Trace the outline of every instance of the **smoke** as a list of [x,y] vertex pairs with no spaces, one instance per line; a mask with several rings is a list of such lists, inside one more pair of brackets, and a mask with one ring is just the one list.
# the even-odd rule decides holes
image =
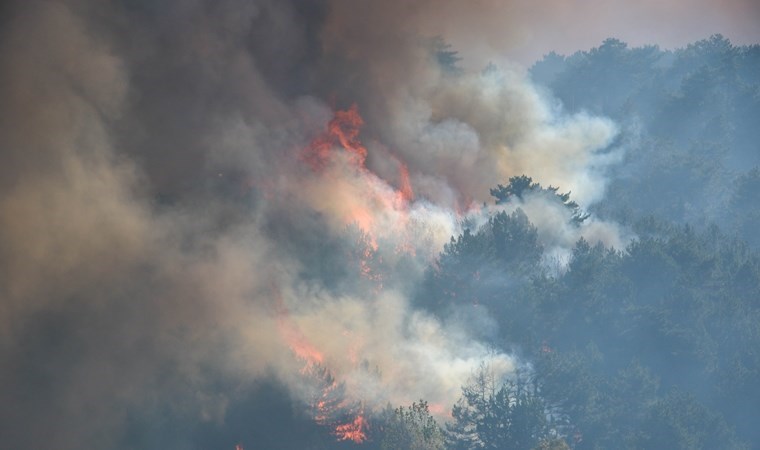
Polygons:
[[622,0],[603,1],[587,0],[581,3],[570,3],[560,0],[512,0],[508,2],[492,0],[475,0],[468,2],[443,0],[439,1],[417,1],[410,5],[400,1],[385,2],[379,9],[393,12],[387,16],[372,10],[369,16],[388,17],[396,21],[387,23],[394,29],[399,21],[410,24],[409,28],[427,35],[442,35],[456,48],[464,50],[463,64],[472,69],[478,69],[490,61],[502,63],[505,58],[529,65],[551,51],[566,54],[591,48],[610,36],[618,38],[634,46],[659,44],[667,48],[677,48],[716,33],[722,33],[736,43],[753,44],[759,39],[757,23],[760,13],[757,2],[750,0],[730,0],[717,4],[708,0],[642,1],[633,3]]
[[570,259],[574,245],[581,239],[594,244],[600,243],[606,247],[619,250],[625,249],[634,237],[630,232],[615,222],[607,221],[591,216],[578,225],[573,220],[573,211],[544,194],[536,193],[530,193],[521,201],[510,202],[504,209],[509,212],[518,208],[522,209],[536,227],[539,240],[544,248],[543,260],[550,268],[562,270]]
[[[223,422],[227,405],[252,380],[274,373],[308,404],[314,391],[304,388],[304,365],[320,363],[367,409],[425,398],[444,416],[468,376],[486,360],[506,375],[522,363],[468,336],[466,325],[440,322],[410,307],[407,295],[449,238],[461,232],[462,220],[489,200],[488,189],[524,172],[539,182],[573,190],[574,197],[588,205],[604,196],[604,168],[617,160],[611,147],[617,128],[604,118],[565,114],[516,70],[492,68],[481,73],[450,74],[436,60],[425,25],[431,5],[399,3],[362,5],[341,1],[299,4],[278,1],[98,2],[74,0],[17,2],[4,9],[0,71],[0,146],[4,155],[0,171],[0,324],[1,434],[8,447],[120,448],[135,414],[158,410],[200,422]],[[613,225],[595,222],[568,235],[566,214],[527,200],[524,208],[550,249],[569,249],[579,236],[617,246],[626,240]],[[351,115],[329,129],[336,110]]]

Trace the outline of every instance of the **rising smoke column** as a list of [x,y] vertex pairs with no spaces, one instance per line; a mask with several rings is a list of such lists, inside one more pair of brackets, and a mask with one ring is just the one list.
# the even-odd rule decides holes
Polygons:
[[[0,82],[0,281],[2,337],[0,348],[0,433],[8,447],[123,448],[132,422],[149,422],[160,411],[191,423],[220,423],[238,392],[254,379],[273,373],[309,408],[324,379],[304,383],[304,368],[312,357],[342,387],[347,405],[360,404],[363,412],[424,397],[444,415],[468,375],[485,360],[507,375],[519,362],[469,337],[465,324],[445,325],[408,305],[408,292],[468,214],[481,214],[490,187],[524,171],[540,182],[572,189],[586,202],[602,197],[605,165],[614,160],[605,150],[616,131],[607,120],[582,115],[568,117],[539,94],[517,71],[496,69],[482,73],[449,74],[438,63],[419,22],[432,3],[393,2],[358,8],[354,2],[210,1],[152,3],[71,1],[12,2],[2,10]],[[357,419],[336,423],[352,433]],[[565,225],[548,221],[539,225],[549,230]],[[171,446],[190,448],[191,437]]]

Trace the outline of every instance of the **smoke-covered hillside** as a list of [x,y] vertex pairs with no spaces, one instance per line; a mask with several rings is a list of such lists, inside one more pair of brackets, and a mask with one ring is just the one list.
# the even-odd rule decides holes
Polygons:
[[760,46],[735,46],[719,34],[676,50],[666,51],[654,46],[631,48],[619,40],[608,39],[597,48],[565,57],[552,53],[536,63],[531,70],[533,80],[545,85],[569,111],[583,110],[613,118],[624,129],[630,144],[622,163],[612,168],[607,195],[598,210],[619,219],[652,215],[677,223],[715,224],[728,234],[736,234],[756,247],[760,242],[755,231],[757,222],[760,155],[760,130],[757,125],[760,109],[758,74],[760,70]]
[[[739,449],[760,447],[760,251],[755,229],[760,219],[760,70],[759,46],[736,46],[718,35],[680,49],[633,48],[614,38],[567,57],[551,52],[528,70],[510,61],[512,55],[524,55],[526,38],[549,24],[572,13],[560,2],[417,1],[282,0],[148,1],[37,0],[5,2],[0,13],[0,448],[212,449]],[[718,23],[745,23],[756,7],[732,0]],[[700,21],[691,11],[645,3],[629,10]],[[624,2],[606,2],[599,15],[613,21]]]

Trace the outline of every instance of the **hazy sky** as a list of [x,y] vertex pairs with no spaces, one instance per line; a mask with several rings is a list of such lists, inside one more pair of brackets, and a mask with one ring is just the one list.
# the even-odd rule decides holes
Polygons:
[[[420,21],[431,32],[442,34],[469,59],[465,64],[480,64],[479,59],[497,59],[505,56],[528,65],[552,50],[565,54],[594,47],[607,37],[616,37],[632,45],[656,44],[664,48],[676,48],[720,32],[736,44],[760,43],[760,0],[643,0],[639,1],[619,0],[514,0],[510,1],[488,0],[477,0],[470,2],[433,2],[429,11],[424,12]],[[491,11],[483,15],[483,9]]]

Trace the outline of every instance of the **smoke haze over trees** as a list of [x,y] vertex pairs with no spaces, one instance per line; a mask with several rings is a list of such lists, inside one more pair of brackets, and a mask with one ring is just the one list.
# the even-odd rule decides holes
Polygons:
[[[509,60],[525,57],[530,34],[519,22],[537,23],[534,51],[553,38],[559,2],[473,2],[466,8],[454,0],[405,2],[223,0],[187,2],[38,0],[7,2],[0,9],[0,448],[220,449],[743,449],[760,448],[760,156],[760,45],[738,45],[718,34],[674,48],[692,30],[677,30],[649,45],[599,38],[594,48],[567,53],[567,42],[585,42],[591,34],[579,32],[524,69]],[[707,20],[670,2],[630,7],[612,1],[597,10],[606,21],[626,12],[679,16],[688,24]],[[747,22],[758,15],[751,2],[731,0],[713,24],[734,23],[742,43],[753,36]],[[588,33],[605,29],[602,22],[588,23]]]

